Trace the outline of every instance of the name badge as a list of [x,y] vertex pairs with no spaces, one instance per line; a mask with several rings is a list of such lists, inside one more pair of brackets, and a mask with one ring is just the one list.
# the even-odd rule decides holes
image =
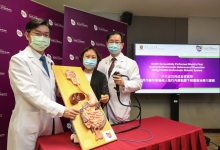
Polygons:
[[115,68],[122,69],[122,70],[126,70],[126,68],[120,65],[116,65]]

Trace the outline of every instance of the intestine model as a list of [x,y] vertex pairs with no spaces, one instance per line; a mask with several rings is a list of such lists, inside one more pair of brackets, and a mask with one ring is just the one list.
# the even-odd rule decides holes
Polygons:
[[79,80],[75,71],[67,69],[65,73],[66,73],[67,79],[71,80],[74,85],[77,86],[82,93],[74,93],[70,96],[70,100],[71,104],[75,105],[76,104],[81,100],[84,100],[85,98],[85,94],[89,101],[84,103],[83,107],[80,109],[80,113],[82,120],[87,128],[91,129],[91,131],[95,133],[96,140],[103,139],[103,137],[101,133],[99,132],[104,126],[106,122],[106,118],[103,112],[99,109],[100,104],[100,100],[98,103],[95,96],[93,92],[86,93],[81,87]]

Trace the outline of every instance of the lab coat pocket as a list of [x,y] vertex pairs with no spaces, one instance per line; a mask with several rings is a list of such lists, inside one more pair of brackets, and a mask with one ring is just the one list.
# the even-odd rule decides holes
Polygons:
[[40,114],[41,113],[37,112],[23,111],[25,112],[22,112],[21,124],[21,131],[23,131],[25,133],[29,134],[39,132],[40,124]]

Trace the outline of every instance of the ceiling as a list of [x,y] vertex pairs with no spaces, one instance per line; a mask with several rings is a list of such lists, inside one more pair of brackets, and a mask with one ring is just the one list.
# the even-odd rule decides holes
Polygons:
[[64,12],[64,5],[65,5],[84,11],[92,13],[103,13],[116,14],[120,14],[126,11],[130,12],[135,16],[142,16],[165,17],[176,17],[180,18],[197,17],[220,17],[220,0],[33,0],[46,6],[56,10],[60,12]]

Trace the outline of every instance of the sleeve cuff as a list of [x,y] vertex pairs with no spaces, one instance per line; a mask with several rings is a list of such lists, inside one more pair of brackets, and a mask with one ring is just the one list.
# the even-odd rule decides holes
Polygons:
[[61,105],[60,111],[58,112],[58,116],[61,117],[63,117],[65,109],[66,109],[66,107]]

